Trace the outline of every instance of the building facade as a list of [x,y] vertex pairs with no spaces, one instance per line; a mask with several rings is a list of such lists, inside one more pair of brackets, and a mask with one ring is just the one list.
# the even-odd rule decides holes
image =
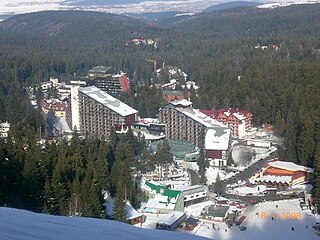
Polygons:
[[161,109],[160,110],[159,117],[161,122],[166,124],[166,135],[169,140],[177,140],[190,142],[199,147],[202,145],[202,141],[204,141],[204,146],[206,153],[206,157],[209,159],[212,166],[226,166],[230,145],[230,129],[217,121],[206,115],[198,110],[192,108],[192,103],[184,99],[175,101],[168,104]]
[[112,67],[98,66],[88,71],[88,77],[94,81],[94,86],[114,96],[118,96],[120,93],[125,92],[129,92],[130,90],[130,84],[129,79],[126,73],[121,72],[118,74],[114,73],[114,69]]
[[90,87],[79,88],[78,93],[79,115],[79,119],[80,131],[92,135],[105,136],[105,137],[109,136],[112,128],[114,128],[117,130],[131,126],[136,120],[136,116],[138,111],[132,108],[124,103],[101,90],[96,87],[92,86]]
[[286,188],[293,185],[299,184],[303,184],[311,180],[313,175],[314,171],[313,169],[290,162],[280,161],[277,159],[272,159],[274,160],[265,164],[260,171],[253,176],[251,180],[258,184],[264,184],[268,186],[282,188]]
[[252,129],[252,115],[249,111],[230,108],[226,109],[214,110],[201,110],[203,113],[222,123],[230,128],[232,137],[237,138],[243,138],[247,135],[251,133]]

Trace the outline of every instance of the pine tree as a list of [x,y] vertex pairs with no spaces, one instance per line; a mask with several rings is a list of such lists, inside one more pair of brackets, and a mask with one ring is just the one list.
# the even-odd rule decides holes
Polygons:
[[222,191],[223,189],[222,183],[220,177],[219,173],[218,172],[214,185],[214,191],[218,193]]
[[113,207],[113,216],[114,220],[122,222],[127,222],[127,216],[126,218],[127,212],[126,207],[125,190],[124,186],[119,182],[117,186],[114,204]]
[[98,152],[97,159],[95,162],[94,166],[95,172],[94,171],[95,178],[100,189],[106,190],[108,186],[108,170],[107,151],[108,147],[105,141],[102,141],[100,144]]
[[56,215],[59,213],[59,208],[57,199],[55,197],[52,185],[50,180],[47,176],[44,188],[44,199],[43,210],[41,210],[45,213]]
[[297,148],[298,146],[298,158],[300,163],[305,166],[308,165],[308,166],[312,166],[314,155],[315,144],[314,137],[314,124],[310,116],[305,116],[305,118],[302,122],[301,130],[298,133]]
[[315,159],[314,164],[315,171],[313,181],[313,188],[314,200],[317,212],[320,213],[320,143],[318,143],[315,154]]
[[202,184],[206,184],[207,182],[206,174],[206,170],[209,166],[209,162],[206,158],[205,154],[204,143],[205,139],[204,138],[204,131],[201,132],[199,140],[200,146],[200,152],[198,157],[197,158],[197,164],[199,168],[198,173],[200,176],[200,183]]
[[82,193],[81,195],[82,197],[84,208],[83,206],[84,211],[82,215],[90,217],[104,218],[105,214],[103,208],[103,198],[101,189],[99,189],[97,184],[94,178],[92,166],[88,166],[88,168],[86,172],[86,177],[85,177],[81,187]]

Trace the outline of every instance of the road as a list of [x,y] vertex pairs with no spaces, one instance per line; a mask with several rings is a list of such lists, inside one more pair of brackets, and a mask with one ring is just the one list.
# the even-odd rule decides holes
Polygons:
[[191,185],[199,185],[200,183],[200,179],[198,174],[195,170],[191,169],[187,169],[188,172],[190,177],[191,183]]
[[[226,193],[224,189],[224,191],[221,194],[226,197],[230,198],[231,199],[240,200],[244,203],[249,204],[253,204],[257,202],[266,201],[272,201],[288,199],[294,198],[290,195],[285,195],[281,196],[281,195],[272,194],[261,196],[240,196],[233,194]],[[225,190],[228,183],[229,184],[238,183],[239,180],[244,181],[248,179],[257,171],[261,169],[266,162],[274,158],[275,158],[275,154],[272,154],[267,157],[255,163],[243,171],[238,175],[223,182],[222,182]],[[196,185],[200,184],[200,179],[198,174],[195,170],[191,169],[187,169],[190,178],[191,184],[192,185]],[[303,193],[298,195],[293,197],[302,197],[303,197]]]

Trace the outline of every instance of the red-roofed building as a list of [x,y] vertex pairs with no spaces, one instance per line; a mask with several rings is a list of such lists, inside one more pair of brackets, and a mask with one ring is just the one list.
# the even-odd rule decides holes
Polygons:
[[249,111],[230,108],[226,109],[214,110],[199,110],[203,113],[224,124],[230,128],[231,130],[231,135],[235,138],[242,138],[246,135],[251,132],[252,128],[252,115]]
[[257,183],[275,186],[291,186],[297,184],[301,184],[309,181],[314,171],[312,168],[301,166],[291,162],[280,161],[277,159],[273,159],[275,160],[269,162],[264,165],[260,172],[253,176],[253,180]]
[[43,99],[45,100],[41,100],[41,105],[43,112],[47,113],[51,110],[54,111],[56,116],[61,117],[65,117],[66,115],[66,104],[63,102],[51,100]]

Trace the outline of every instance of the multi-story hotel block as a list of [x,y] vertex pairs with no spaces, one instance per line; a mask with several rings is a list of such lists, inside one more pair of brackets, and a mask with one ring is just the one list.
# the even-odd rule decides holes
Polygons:
[[126,74],[122,72],[121,71],[118,75],[114,73],[114,69],[112,67],[98,66],[93,68],[88,72],[88,74],[89,78],[93,80],[96,87],[114,96],[118,96],[120,93],[125,92],[129,92],[130,90],[130,83],[128,78]]
[[249,111],[230,108],[226,109],[214,110],[201,110],[203,113],[222,123],[230,128],[231,130],[232,137],[237,138],[244,138],[245,136],[250,134],[252,130],[252,115]]
[[191,142],[197,146],[201,146],[201,134],[204,133],[204,146],[207,158],[210,160],[210,164],[214,166],[226,166],[227,162],[227,157],[229,152],[230,142],[230,129],[224,125],[206,115],[198,110],[192,108],[192,103],[184,99],[172,102],[160,109],[159,117],[161,122],[166,124],[166,135],[169,140],[177,140]]
[[[104,136],[106,137],[110,135],[110,132],[113,127],[117,130],[119,130],[124,127],[126,128],[136,121],[136,117],[137,111],[124,103],[101,90],[93,86],[88,87],[78,88],[78,94],[72,94],[71,98],[74,103],[76,108],[78,108],[78,112],[72,113],[72,119],[74,118],[75,122],[78,120],[75,117],[78,117],[79,123],[78,121],[80,131],[92,135]],[[76,125],[72,123],[72,126]]]

